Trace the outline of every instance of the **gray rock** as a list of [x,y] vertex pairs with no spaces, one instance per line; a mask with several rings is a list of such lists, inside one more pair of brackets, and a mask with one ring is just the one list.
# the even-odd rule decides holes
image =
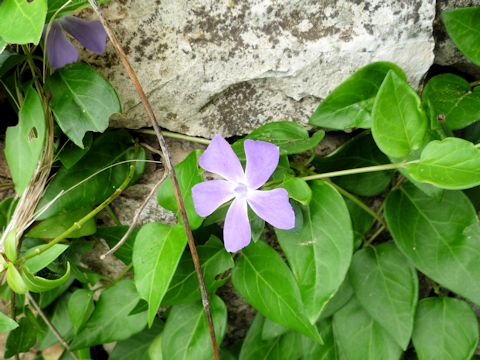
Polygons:
[[[408,0],[402,1],[380,0],[322,0],[316,1],[226,0],[213,2],[202,0],[127,0],[110,2],[104,13],[114,26],[138,74],[163,127],[171,130],[196,136],[211,137],[217,132],[227,136],[243,134],[263,123],[276,120],[294,120],[304,124],[322,98],[356,69],[372,61],[383,60],[393,61],[405,69],[412,83],[415,87],[433,62],[433,47],[432,24],[435,14],[435,1]],[[147,117],[113,50],[110,46],[107,55],[96,61],[119,92],[123,105],[124,115],[112,120],[112,125],[133,128],[149,126]]]

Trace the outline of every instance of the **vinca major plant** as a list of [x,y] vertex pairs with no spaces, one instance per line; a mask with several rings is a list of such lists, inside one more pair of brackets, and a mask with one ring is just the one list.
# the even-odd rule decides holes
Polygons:
[[[478,352],[479,329],[476,313],[480,304],[480,228],[477,212],[480,206],[480,81],[445,72],[426,79],[420,91],[411,87],[401,67],[383,60],[359,68],[322,100],[309,119],[309,129],[292,121],[273,121],[233,140],[217,135],[211,140],[159,131],[149,103],[112,30],[94,0],[0,0],[0,104],[5,131],[4,156],[12,179],[0,185],[0,240],[0,332],[6,338],[3,359],[31,351],[37,359],[106,359],[116,360],[203,359],[277,360],[472,359]],[[76,47],[83,46],[101,57],[109,36],[152,121],[159,149],[153,147],[149,128],[140,132],[108,128],[110,115],[123,111],[115,89],[99,71],[82,60]],[[151,192],[158,206],[170,212],[172,221],[136,224],[148,198],[129,222],[121,223],[114,203],[130,186],[141,180],[146,168],[165,173]],[[443,12],[442,21],[455,46],[474,64],[480,66],[480,7],[470,7]],[[164,136],[196,142],[198,147],[173,167]],[[117,274],[103,272],[84,259],[95,257],[98,262],[115,260],[123,266]],[[340,132],[346,141],[330,153],[321,152],[322,142]],[[79,11],[91,6],[98,19],[82,20]],[[243,331],[229,331],[242,315]]]

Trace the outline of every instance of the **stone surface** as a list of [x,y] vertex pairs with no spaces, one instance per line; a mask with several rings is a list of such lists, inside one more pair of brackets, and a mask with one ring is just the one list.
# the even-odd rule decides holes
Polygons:
[[[433,46],[432,25],[435,14],[435,0],[406,0],[402,1],[380,0],[321,0],[317,1],[225,0],[215,2],[203,0],[124,0],[110,2],[104,13],[114,27],[136,69],[163,127],[191,135],[211,137],[217,132],[227,136],[243,134],[264,122],[289,119],[304,123],[323,97],[357,68],[375,60],[387,60],[395,62],[406,70],[412,84],[416,85],[433,62]],[[149,125],[142,107],[110,45],[106,56],[95,59],[120,94],[125,116],[112,119],[112,125],[136,128]]]

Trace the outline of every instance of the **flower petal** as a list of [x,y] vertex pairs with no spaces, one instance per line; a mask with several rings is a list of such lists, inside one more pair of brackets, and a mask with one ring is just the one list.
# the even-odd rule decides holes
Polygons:
[[288,198],[288,192],[282,188],[278,188],[270,191],[253,191],[249,194],[248,203],[256,214],[261,218],[275,227],[286,230],[294,228],[295,224],[295,217],[293,209]]
[[226,140],[219,135],[216,135],[200,158],[199,163],[202,168],[208,171],[219,175],[230,181],[239,182],[243,183],[245,178],[242,166],[238,158]]
[[212,180],[197,184],[192,187],[192,194],[195,210],[200,216],[205,217],[212,213],[221,205],[234,197],[233,189],[236,185],[224,180]]
[[245,200],[235,199],[232,203],[227,213],[224,225],[224,241],[225,247],[228,252],[235,252],[245,247],[250,243],[251,237],[251,231],[247,209],[247,203]]
[[86,48],[97,54],[101,54],[105,51],[107,35],[100,21],[96,20],[90,21],[84,20],[80,18],[72,16],[64,16],[60,21],[64,29],[69,33]]
[[278,165],[279,159],[279,149],[277,145],[262,141],[255,141],[248,139],[244,141],[244,146],[246,157],[246,175],[247,185],[252,189],[257,189],[261,186],[266,183]]
[[56,21],[54,21],[51,26],[50,30],[48,33],[46,41],[46,54],[48,61],[50,65],[53,70],[60,68],[66,65],[71,63],[75,63],[78,59],[79,55],[77,50],[66,37],[60,24]]

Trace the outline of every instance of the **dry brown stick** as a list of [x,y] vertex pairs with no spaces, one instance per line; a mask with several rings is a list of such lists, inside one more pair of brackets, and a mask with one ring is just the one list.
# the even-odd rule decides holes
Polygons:
[[31,294],[27,292],[27,297],[29,301],[33,306],[47,326],[50,329],[57,339],[66,350],[70,352],[72,356],[75,360],[79,360],[79,358],[71,351],[69,346],[65,339],[62,336],[53,324],[47,317],[43,311],[35,300],[31,295]]
[[175,170],[164,138],[159,127],[155,114],[134,70],[131,65],[126,54],[112,29],[103,17],[97,4],[96,0],[89,0],[90,5],[99,18],[103,25],[112,44],[116,50],[122,64],[126,70],[145,108],[161,149],[164,156],[166,168],[171,177],[173,187],[176,199],[184,225],[191,254],[199,283],[204,311],[207,319],[212,345],[215,360],[219,360],[219,355],[213,321],[203,275],[192,232],[189,223]]
[[162,177],[153,187],[150,192],[146,197],[144,201],[136,211],[133,218],[127,231],[120,240],[117,244],[105,253],[100,256],[100,259],[104,260],[107,256],[112,254],[116,252],[128,239],[132,232],[137,222],[139,217],[149,201],[155,193],[157,189],[167,176],[167,172],[165,171]]

